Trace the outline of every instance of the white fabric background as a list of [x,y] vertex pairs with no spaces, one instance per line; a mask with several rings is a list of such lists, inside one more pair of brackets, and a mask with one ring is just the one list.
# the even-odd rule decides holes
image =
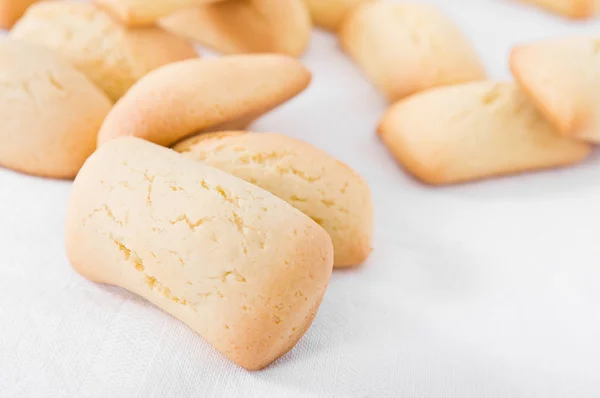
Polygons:
[[[314,73],[314,82],[303,95],[254,124],[254,130],[282,132],[306,140],[330,152],[362,173],[372,186],[376,212],[375,249],[369,261],[360,269],[336,272],[314,325],[293,351],[264,371],[249,373],[228,362],[191,330],[146,302],[122,290],[88,282],[72,272],[63,251],[63,223],[70,184],[25,176],[0,169],[0,397],[445,397],[505,398],[510,397],[600,397],[600,336],[600,233],[600,155],[575,168],[439,189],[428,188],[410,179],[393,161],[373,131],[387,104],[338,49],[334,37],[318,31],[304,60]],[[436,0],[468,32],[494,78],[508,79],[507,54],[514,44],[544,37],[583,32],[600,32],[600,22],[572,23],[505,0]]]

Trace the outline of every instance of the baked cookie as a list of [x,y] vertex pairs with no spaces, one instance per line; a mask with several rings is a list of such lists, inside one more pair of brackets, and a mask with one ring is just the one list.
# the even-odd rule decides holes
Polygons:
[[66,253],[75,270],[92,281],[120,286],[145,298],[190,327],[236,364],[251,370],[263,368],[292,348],[308,329],[319,307],[332,272],[333,248],[328,234],[307,216],[266,191],[226,173],[180,155],[173,151],[136,138],[129,137],[110,142],[95,152],[84,165],[73,184],[66,220]]
[[111,106],[110,100],[80,72],[70,65],[68,61],[47,49],[36,45],[11,40],[4,38],[0,40],[0,101],[2,105],[0,113],[0,165],[15,170],[34,175],[58,178],[70,178],[74,177],[86,159],[96,148],[96,137],[101,124]]
[[561,133],[593,142],[600,143],[600,35],[596,38],[586,37],[576,37],[550,40],[519,46],[513,49],[510,61],[511,69],[516,79],[537,106],[557,127]]
[[242,129],[255,119],[301,92],[310,83],[311,73],[295,59],[281,55],[270,54],[266,55],[242,55],[184,61],[165,66],[145,76],[115,105],[102,126],[98,139],[99,146],[109,140],[123,136],[136,136],[164,146],[171,146],[182,139],[200,132]]
[[9,29],[24,13],[29,6],[39,0],[0,0],[0,29]]
[[361,4],[371,0],[304,0],[304,2],[308,8],[314,24],[328,30],[335,31],[343,19],[349,11]]
[[339,267],[346,267],[360,264],[366,260],[371,251],[373,228],[373,210],[370,191],[366,181],[349,167],[322,151],[302,141],[280,134],[258,133],[227,132],[223,133],[202,134],[179,143],[174,149],[186,156],[232,174],[264,189],[287,202],[313,219],[328,232],[333,242],[335,257],[334,266]]
[[561,136],[552,125],[535,107],[521,90],[514,83],[499,83],[487,81],[434,89],[413,96],[392,106],[383,118],[378,130],[381,138],[398,161],[411,173],[424,182],[436,185],[449,184],[495,176],[569,165],[583,160],[591,152],[588,145]]
[[520,0],[526,3],[534,4],[556,13],[572,18],[585,18],[590,17],[600,12],[600,0]]
[[43,1],[30,7],[22,19],[15,25],[10,33],[11,37],[43,45],[58,51],[66,57],[114,100],[120,98],[133,83],[150,71],[171,62],[196,57],[195,49],[184,40],[157,28],[149,28],[129,30],[121,26],[107,14],[89,3],[70,1]]
[[309,44],[311,33],[311,23],[309,13],[301,0],[228,0],[221,2],[210,4],[183,10],[161,20],[160,25],[167,30],[198,42],[225,54],[250,53],[281,53],[296,57],[301,55]]
[[485,71],[475,51],[457,26],[435,6],[425,4],[397,3],[382,1],[365,3],[351,11],[341,24],[338,31],[341,46],[365,72],[381,92],[385,94],[389,101],[393,102],[420,91],[435,87],[485,79]]
[[127,26],[139,26],[150,25],[156,22],[159,18],[167,16],[179,10],[203,4],[219,1],[221,0],[92,0],[97,4],[108,11],[122,23]]

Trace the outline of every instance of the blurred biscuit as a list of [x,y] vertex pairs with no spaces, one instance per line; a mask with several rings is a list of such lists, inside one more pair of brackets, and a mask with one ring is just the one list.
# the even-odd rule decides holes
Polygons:
[[335,31],[343,19],[349,11],[361,4],[371,0],[304,0],[304,2],[308,8],[314,24],[328,30]]
[[226,54],[251,53],[280,53],[296,57],[300,56],[308,46],[311,35],[311,23],[309,14],[302,0],[227,0],[225,1],[196,7],[180,11],[166,18],[162,19],[160,23],[162,27],[174,33],[193,40]]
[[585,18],[590,17],[600,12],[600,0],[520,0],[526,3],[530,3],[544,8],[550,11],[572,18]]
[[110,109],[111,103],[104,93],[64,59],[48,49],[32,44],[6,39],[0,39],[0,99],[2,103],[0,114],[0,165],[17,171],[40,176],[59,178],[73,178],[86,159],[95,150],[97,133],[104,118]]
[[477,55],[468,40],[454,23],[434,5],[376,1],[364,4],[356,8],[344,19],[338,31],[341,46],[365,72],[379,90],[392,102],[421,91],[435,87],[485,79],[485,71]]
[[0,0],[0,29],[9,29],[24,13],[29,6],[38,1],[39,0]]
[[440,88],[417,94],[392,106],[383,118],[378,131],[382,139],[399,162],[411,173],[424,182],[436,185],[449,184],[495,176],[569,165],[582,161],[591,152],[588,145],[561,136],[552,125],[535,107],[521,90],[514,83],[498,83],[487,81]]
[[373,228],[373,210],[370,191],[366,181],[349,167],[322,151],[305,142],[281,134],[226,132],[224,133],[202,134],[179,143],[174,149],[186,156],[232,174],[264,189],[287,202],[313,219],[327,231],[332,239],[335,253],[334,266],[339,267],[346,267],[364,263],[371,251]]
[[175,61],[196,57],[195,49],[184,40],[157,28],[144,28],[128,30],[120,25],[107,14],[89,3],[70,1],[44,1],[30,7],[22,19],[15,25],[10,33],[11,37],[43,45],[59,52],[67,58],[115,101],[123,95],[133,83],[153,69]]
[[538,107],[557,127],[565,135],[600,143],[600,36],[596,38],[584,37],[576,37],[550,40],[518,46],[512,52],[510,62],[512,72],[519,83]]
[[264,190],[210,166],[186,158],[168,149],[131,137],[113,141],[100,148],[88,159],[74,182],[67,212],[65,244],[68,258],[76,271],[92,281],[119,286],[143,297],[186,324],[236,364],[252,370],[263,368],[292,348],[311,325],[327,287],[332,272],[333,250],[330,238],[322,228],[301,212]]
[[310,72],[294,59],[283,55],[268,54],[264,55],[239,55],[208,59],[199,59],[184,61],[165,66],[149,74],[134,85],[131,89],[113,108],[105,120],[98,137],[99,146],[109,140],[123,136],[136,136],[164,146],[170,146],[187,137],[202,132],[242,129],[255,119],[293,97],[306,88],[311,79]]

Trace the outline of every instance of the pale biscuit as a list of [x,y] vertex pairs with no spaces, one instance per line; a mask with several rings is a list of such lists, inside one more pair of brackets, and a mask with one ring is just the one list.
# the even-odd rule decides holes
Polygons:
[[172,32],[188,38],[226,54],[249,53],[280,53],[296,57],[301,55],[309,45],[311,34],[311,23],[309,14],[302,0],[228,0],[222,2],[200,6],[180,11],[166,18],[162,19],[160,23],[162,27]]
[[219,170],[182,156],[171,150],[134,138],[123,138],[104,145],[90,157],[79,173],[73,186],[66,221],[66,246],[68,258],[77,272],[93,281],[120,286],[145,298],[186,324],[238,365],[254,370],[264,367],[291,349],[308,329],[319,307],[332,272],[333,250],[330,238],[322,228],[301,212],[264,190]]
[[389,101],[393,102],[420,91],[435,87],[485,79],[485,71],[477,55],[468,40],[454,23],[435,6],[425,4],[397,3],[377,1],[364,4],[353,10],[340,25],[338,32],[341,46],[365,72],[380,91],[385,94]]
[[149,25],[155,23],[159,18],[167,16],[179,10],[221,0],[92,0],[97,4],[108,11],[122,23],[127,26],[140,26]]
[[514,83],[478,82],[435,89],[411,97],[392,106],[383,118],[378,130],[381,137],[398,161],[411,173],[425,182],[436,185],[449,184],[495,176],[568,165],[582,161],[591,152],[588,145],[562,137],[551,124],[534,106],[523,92]]
[[585,18],[590,17],[600,12],[600,0],[520,0],[526,3],[534,4],[556,13],[573,18]]
[[44,1],[30,7],[24,16],[14,27],[10,33],[12,37],[44,45],[58,51],[66,57],[114,100],[120,98],[133,83],[153,69],[175,61],[197,57],[192,45],[180,38],[157,28],[149,28],[128,30],[120,25],[107,14],[89,3],[69,1]]
[[2,38],[0,42],[0,101],[3,105],[0,109],[0,165],[17,171],[40,176],[59,178],[73,178],[96,146],[96,137],[102,121],[110,109],[111,103],[104,93],[64,59],[46,48],[31,44]]
[[301,92],[310,83],[311,75],[297,60],[286,56],[272,54],[268,55],[242,55],[184,61],[165,66],[149,74],[138,82],[113,108],[104,122],[98,137],[99,145],[109,140],[123,136],[136,136],[164,146],[170,146],[182,139],[200,132],[241,129],[258,117]]
[[361,4],[372,0],[304,0],[304,2],[308,8],[314,24],[328,30],[335,31],[343,19],[349,11]]
[[373,228],[373,210],[370,191],[366,181],[349,167],[322,151],[305,142],[279,134],[259,133],[224,132],[224,133],[202,134],[179,143],[174,149],[189,157],[232,174],[256,185],[276,195],[312,218],[328,232],[333,242],[335,257],[334,266],[339,267],[346,267],[360,264],[366,260],[371,251]]
[[29,6],[38,1],[39,0],[0,0],[0,29],[9,29],[24,13]]
[[596,38],[577,37],[549,40],[516,47],[512,52],[510,61],[511,69],[516,79],[538,107],[558,128],[565,135],[600,143],[600,36]]

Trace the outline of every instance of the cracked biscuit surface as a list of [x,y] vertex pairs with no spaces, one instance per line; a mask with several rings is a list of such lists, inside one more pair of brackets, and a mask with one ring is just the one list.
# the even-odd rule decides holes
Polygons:
[[540,113],[516,84],[487,81],[434,89],[410,97],[393,105],[384,116],[378,129],[379,135],[400,164],[422,181],[436,185],[449,184],[496,176],[568,165],[581,161],[589,155],[591,149],[588,145],[561,136],[548,120]]
[[291,349],[311,324],[324,294],[332,271],[333,249],[330,238],[321,227],[301,212],[264,190],[226,173],[180,155],[173,151],[136,138],[128,137],[107,143],[89,158],[75,180],[68,208],[66,226],[66,247],[69,260],[78,273],[93,281],[117,285],[142,296],[185,323],[238,365],[251,369],[260,369]]
[[311,80],[311,74],[300,62],[288,56],[269,54],[265,55],[242,55],[228,56],[212,59],[198,59],[184,61],[165,66],[145,76],[115,105],[105,120],[98,137],[98,145],[122,136],[135,136],[165,146],[170,146],[187,137],[203,131],[218,131],[243,128],[258,117],[293,97],[306,88]]
[[564,135],[578,138],[600,144],[600,35],[596,37],[574,37],[548,40],[519,46],[512,50],[510,62],[512,72],[518,82],[536,105],[556,126]]
[[115,101],[119,99],[137,80],[152,70],[172,62],[197,57],[194,48],[183,39],[157,28],[153,27],[128,30],[120,25],[105,12],[88,3],[65,0],[45,1],[32,5],[10,32],[11,37],[18,39],[43,45],[59,52],[67,58]]
[[324,228],[332,238],[335,254],[334,266],[345,267],[360,264],[366,260],[371,251],[373,227],[373,211],[370,190],[365,180],[346,165],[320,150],[305,142],[281,134],[263,133],[227,132],[223,133],[202,134],[179,143],[174,149],[186,156],[227,172],[267,190],[309,216]]
[[108,97],[65,59],[43,47],[32,44],[3,38],[0,42],[0,56],[3,60],[0,66],[0,99],[2,103],[0,114],[0,166],[35,175],[59,178],[73,178],[96,146],[96,137],[102,121],[110,109],[111,103]]
[[417,92],[436,87],[486,79],[486,73],[478,56],[468,40],[455,23],[434,5],[411,3],[397,3],[385,1],[375,1],[358,6],[344,19],[339,28],[338,35],[342,47],[364,71],[369,78],[381,92],[385,94],[391,103]]
[[301,0],[227,0],[218,3],[204,5],[182,10],[161,20],[160,25],[164,28],[176,34],[183,36],[226,54],[251,53],[279,53],[297,57],[303,53],[309,44],[312,26],[309,13]]

